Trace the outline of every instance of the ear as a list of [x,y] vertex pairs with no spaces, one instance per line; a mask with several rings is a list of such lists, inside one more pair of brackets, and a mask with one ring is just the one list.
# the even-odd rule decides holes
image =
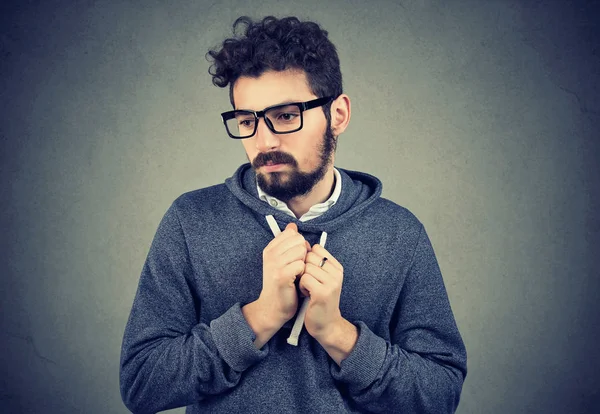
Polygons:
[[351,115],[351,104],[349,96],[345,94],[341,94],[332,102],[331,107],[331,126],[332,132],[334,136],[338,136],[345,131],[349,123]]

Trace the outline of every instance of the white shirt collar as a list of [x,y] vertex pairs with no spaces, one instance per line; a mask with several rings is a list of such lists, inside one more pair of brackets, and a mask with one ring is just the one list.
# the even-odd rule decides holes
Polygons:
[[[319,217],[330,209],[339,199],[341,192],[342,181],[341,176],[338,170],[334,168],[335,183],[333,192],[329,198],[324,202],[313,205],[304,215],[299,218],[299,221],[304,222]],[[295,218],[294,213],[289,208],[286,203],[265,193],[257,183],[257,187],[259,198],[278,210],[283,212]]]

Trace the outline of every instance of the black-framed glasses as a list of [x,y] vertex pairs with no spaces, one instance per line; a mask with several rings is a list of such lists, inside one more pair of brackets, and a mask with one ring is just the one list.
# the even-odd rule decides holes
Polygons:
[[325,105],[332,101],[333,97],[324,97],[304,102],[298,102],[281,104],[268,107],[261,111],[239,110],[234,110],[222,113],[221,116],[229,137],[236,139],[243,139],[252,137],[257,132],[258,122],[259,118],[263,118],[268,128],[275,134],[283,134],[292,133],[301,130],[303,126],[303,112],[307,110]]

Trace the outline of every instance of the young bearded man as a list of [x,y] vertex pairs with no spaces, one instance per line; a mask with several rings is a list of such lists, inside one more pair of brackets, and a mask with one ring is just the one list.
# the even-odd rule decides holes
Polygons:
[[452,413],[457,407],[466,371],[466,356],[432,247],[421,223],[409,211],[381,197],[381,181],[367,174],[334,168],[336,142],[349,123],[351,111],[350,98],[342,92],[342,80],[337,53],[326,32],[313,22],[268,17],[256,23],[245,17],[237,20],[233,29],[244,27],[243,33],[225,41],[219,50],[210,51],[212,81],[219,87],[229,86],[233,110],[221,114],[228,135],[241,141],[251,164],[242,165],[226,183],[184,194],[176,200],[164,216],[148,254],[124,337],[121,361],[121,392],[126,405],[134,412],[152,412],[185,405],[188,413],[330,413],[363,412]]

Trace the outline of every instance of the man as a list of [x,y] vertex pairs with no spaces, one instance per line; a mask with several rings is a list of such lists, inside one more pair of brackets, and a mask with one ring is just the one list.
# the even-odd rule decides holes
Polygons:
[[381,182],[371,175],[334,168],[334,154],[338,138],[347,127],[351,113],[350,98],[343,93],[338,56],[325,31],[314,23],[268,17],[256,23],[245,17],[237,20],[233,28],[244,27],[244,33],[224,42],[220,50],[211,51],[213,83],[221,87],[230,86],[230,97],[234,110],[221,114],[229,137],[240,139],[251,163],[243,165],[225,183],[179,196],[164,216],[148,254],[123,341],[121,364],[121,392],[126,405],[134,412],[150,412],[188,405],[187,412],[316,413],[366,412],[449,413],[456,409],[466,371],[466,352],[454,320],[435,255],[422,225],[409,211],[381,197]]

